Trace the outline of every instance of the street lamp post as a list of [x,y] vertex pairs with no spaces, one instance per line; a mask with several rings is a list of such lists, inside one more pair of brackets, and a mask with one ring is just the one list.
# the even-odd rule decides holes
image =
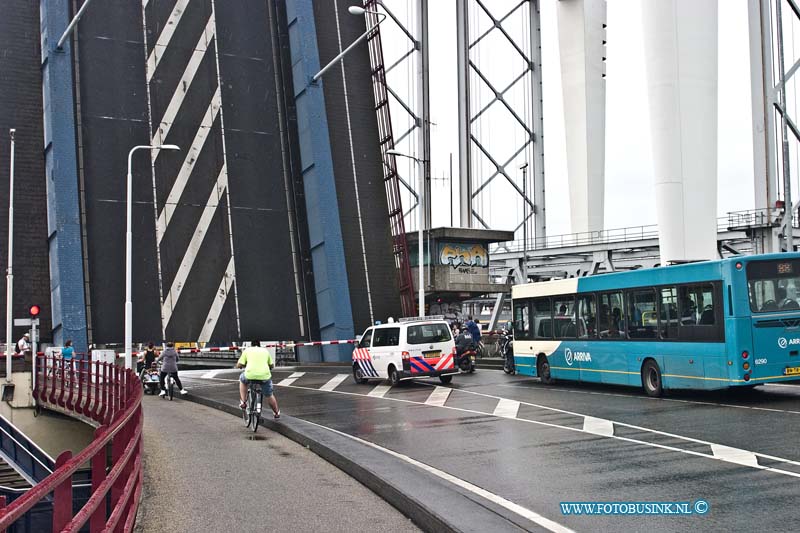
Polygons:
[[370,27],[350,45],[335,57],[317,73],[311,78],[311,82],[314,83],[318,81],[326,71],[339,61],[349,52],[372,32],[379,25],[385,20],[386,16],[385,14],[375,11],[367,10],[359,6],[351,6],[347,9],[351,15],[359,16],[363,16],[367,13],[374,14],[380,18],[377,23]]
[[177,145],[139,145],[132,148],[128,154],[127,169],[127,198],[126,217],[127,221],[126,232],[126,290],[125,313],[125,369],[132,369],[132,156],[135,151],[143,149],[148,149],[181,150]]
[[418,314],[420,317],[424,316],[424,297],[423,244],[423,227],[424,197],[423,168],[426,161],[410,155],[402,153],[393,149],[386,151],[386,155],[392,155],[396,157],[405,157],[413,160],[420,165],[420,171],[418,174],[418,183],[417,187],[418,195],[418,204],[417,208],[418,214],[417,220],[418,224]]

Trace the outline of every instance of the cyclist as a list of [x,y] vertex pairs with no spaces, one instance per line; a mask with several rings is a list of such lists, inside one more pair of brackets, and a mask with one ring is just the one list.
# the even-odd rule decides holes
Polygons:
[[273,412],[275,420],[280,418],[280,412],[277,401],[273,393],[273,387],[271,370],[274,366],[274,360],[272,354],[268,349],[260,347],[259,341],[253,341],[250,347],[245,349],[237,362],[236,367],[245,369],[239,376],[240,406],[244,410],[247,406],[246,399],[247,391],[247,385],[252,381],[261,381],[262,394],[266,399]]
[[144,374],[145,372],[150,370],[152,364],[156,359],[158,355],[153,342],[150,342],[146,350],[142,354],[137,364],[140,376]]
[[159,395],[162,397],[166,395],[165,378],[169,373],[172,376],[176,384],[180,390],[180,394],[184,395],[188,394],[188,390],[184,389],[178,375],[178,370],[177,363],[179,360],[178,352],[174,349],[174,345],[172,342],[168,342],[166,348],[156,360],[161,363],[161,369],[159,377],[161,391]]

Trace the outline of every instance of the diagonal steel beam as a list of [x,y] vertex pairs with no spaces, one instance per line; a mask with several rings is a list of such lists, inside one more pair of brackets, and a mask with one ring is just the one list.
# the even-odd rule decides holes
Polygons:
[[[529,141],[527,141],[512,154],[502,166],[504,168],[509,165],[512,161],[528,147],[532,143]],[[472,195],[473,200],[484,188],[486,188],[492,180],[501,174],[499,170],[495,170],[495,171]],[[532,206],[534,204],[529,204]]]
[[475,0],[475,1],[492,21],[494,25],[506,38],[512,46],[520,55],[527,64],[531,65],[531,62],[529,58],[514,40],[506,31],[505,29],[486,7],[481,0]]
[[[518,82],[525,78],[526,75],[531,72],[531,69],[526,69],[518,76],[504,89],[499,93],[504,96],[506,93],[514,87],[515,87]],[[484,105],[482,109],[470,119],[470,123],[474,123],[479,117],[489,109],[494,102],[498,101],[498,97],[494,97],[491,101]]]
[[[509,12],[498,21],[501,25],[522,6],[526,4],[528,0],[523,0]],[[494,25],[486,31],[468,46],[471,50],[475,46],[495,29],[496,25]]]
[[[511,185],[524,199],[530,203],[526,196],[520,188],[514,181],[506,172],[504,166],[502,166],[498,163],[478,140],[473,136],[473,141],[476,145],[484,154],[497,169],[500,174],[506,178]],[[477,192],[473,195],[473,199],[477,193]]]
[[488,79],[470,59],[469,64],[494,94],[496,99],[502,103],[528,134],[532,139],[533,133],[525,122],[517,113],[505,99],[502,95],[491,83]]

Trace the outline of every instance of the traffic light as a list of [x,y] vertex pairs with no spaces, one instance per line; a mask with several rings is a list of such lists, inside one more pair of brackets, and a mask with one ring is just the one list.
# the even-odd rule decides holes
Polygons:
[[35,304],[29,306],[29,313],[32,319],[33,318],[37,318],[40,313],[40,306]]

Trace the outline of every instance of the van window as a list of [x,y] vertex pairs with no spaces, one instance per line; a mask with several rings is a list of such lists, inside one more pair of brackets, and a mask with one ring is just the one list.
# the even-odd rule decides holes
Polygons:
[[373,331],[371,327],[370,329],[369,329],[365,332],[358,345],[359,348],[369,348],[371,345],[371,340]]
[[380,328],[375,330],[373,336],[372,347],[397,346],[399,343],[400,327],[395,327],[393,328]]
[[432,324],[424,324],[407,326],[407,342],[410,344],[418,344],[446,342],[452,340],[451,332],[448,326],[443,323],[436,323]]

